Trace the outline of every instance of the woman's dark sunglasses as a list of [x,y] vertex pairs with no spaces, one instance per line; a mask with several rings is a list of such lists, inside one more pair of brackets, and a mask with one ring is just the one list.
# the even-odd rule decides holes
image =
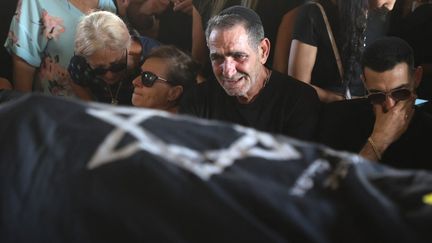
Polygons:
[[96,68],[92,68],[94,74],[97,75],[104,75],[109,71],[114,72],[112,73],[117,73],[126,69],[127,65],[126,63],[114,63],[116,64],[112,64],[110,67],[106,68],[102,68],[100,67]]
[[126,69],[127,67],[127,51],[126,49],[124,56],[125,54],[125,61],[115,63],[110,66],[111,67],[105,68],[100,67],[96,68],[91,68],[94,74],[97,75],[104,75],[109,71],[116,73],[120,72]]
[[141,81],[144,86],[148,87],[152,87],[154,84],[156,80],[161,80],[168,83],[170,82],[166,79],[160,77],[153,73],[148,71],[145,71],[141,73]]
[[366,96],[372,104],[381,104],[385,102],[388,95],[390,97],[395,101],[398,101],[405,100],[411,97],[412,93],[411,89],[405,88],[401,88],[399,89],[387,92],[382,92],[370,93]]

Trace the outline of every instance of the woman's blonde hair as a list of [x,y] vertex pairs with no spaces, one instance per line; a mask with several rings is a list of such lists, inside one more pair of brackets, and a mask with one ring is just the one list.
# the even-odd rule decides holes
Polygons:
[[75,54],[83,56],[86,58],[92,55],[97,51],[102,49],[117,50],[125,50],[129,48],[131,44],[131,37],[127,27],[121,18],[113,13],[105,11],[95,11],[83,17],[77,26],[75,38]]

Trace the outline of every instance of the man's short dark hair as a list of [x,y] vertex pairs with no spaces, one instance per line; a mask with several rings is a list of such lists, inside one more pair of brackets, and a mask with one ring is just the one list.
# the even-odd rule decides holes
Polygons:
[[208,22],[207,27],[205,32],[207,43],[211,32],[215,29],[228,29],[233,27],[239,24],[242,24],[248,34],[250,43],[253,46],[257,47],[261,41],[264,37],[264,29],[261,20],[259,16],[256,12],[249,8],[237,5],[223,10],[217,15],[211,18]]
[[364,70],[366,66],[376,72],[382,72],[393,69],[396,65],[402,63],[406,63],[411,71],[414,70],[414,59],[413,50],[407,42],[399,38],[395,37],[385,37],[379,39],[375,41],[366,48],[363,54],[362,61],[362,69]]

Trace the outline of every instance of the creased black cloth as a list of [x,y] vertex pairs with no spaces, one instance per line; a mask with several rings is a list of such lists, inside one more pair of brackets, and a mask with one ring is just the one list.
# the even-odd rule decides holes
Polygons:
[[0,242],[393,242],[431,242],[432,209],[430,201],[432,190],[432,174],[424,171],[398,170],[365,161],[359,157],[348,153],[339,153],[322,146],[302,142],[281,136],[274,136],[243,127],[172,115],[158,111],[78,102],[62,98],[31,94],[0,105]]

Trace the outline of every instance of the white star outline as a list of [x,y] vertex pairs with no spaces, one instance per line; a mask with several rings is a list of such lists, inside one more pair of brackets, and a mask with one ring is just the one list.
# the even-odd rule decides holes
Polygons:
[[[114,107],[98,104],[94,104],[85,111],[90,115],[115,127],[105,138],[105,139],[99,146],[86,167],[91,170],[106,164],[115,162],[129,157],[140,151],[146,151],[184,169],[188,170],[204,180],[210,179],[212,175],[221,173],[228,167],[234,164],[235,161],[247,157],[258,157],[267,160],[278,160],[282,161],[300,158],[300,154],[294,147],[287,143],[278,140],[272,135],[249,128],[244,127],[234,124],[233,129],[243,135],[238,138],[227,148],[215,150],[199,151],[180,145],[167,143],[156,136],[139,124],[153,117],[162,117],[176,121],[192,121],[200,125],[213,124],[217,122],[172,115],[166,112],[156,110],[128,107]],[[115,149],[127,133],[132,136],[137,140],[120,148]]]

